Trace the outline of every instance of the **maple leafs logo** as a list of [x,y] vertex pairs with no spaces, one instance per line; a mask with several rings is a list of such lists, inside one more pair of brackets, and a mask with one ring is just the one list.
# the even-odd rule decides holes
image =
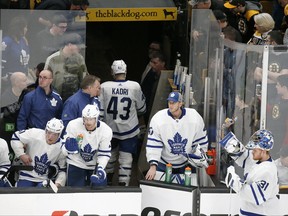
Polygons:
[[48,161],[48,156],[46,152],[45,154],[43,154],[40,158],[37,156],[35,156],[34,160],[35,162],[34,169],[37,174],[42,175],[43,175],[47,173],[47,170],[51,163],[52,162]]
[[80,150],[80,154],[82,158],[85,162],[88,162],[92,160],[94,155],[95,155],[97,150],[92,151],[92,148],[90,144],[88,142],[88,144],[84,146],[83,151],[81,148]]
[[173,140],[169,139],[168,140],[168,144],[169,144],[171,149],[171,153],[176,154],[180,154],[185,153],[185,147],[188,141],[187,139],[183,139],[182,141],[182,137],[178,132],[174,135]]

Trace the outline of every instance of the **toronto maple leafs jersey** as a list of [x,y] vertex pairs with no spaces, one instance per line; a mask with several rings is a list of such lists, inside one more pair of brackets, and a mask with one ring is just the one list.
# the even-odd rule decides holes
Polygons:
[[0,179],[1,179],[3,175],[7,172],[11,165],[11,163],[9,159],[9,151],[7,143],[4,139],[0,138]]
[[23,101],[17,120],[17,130],[24,130],[28,128],[36,128],[45,129],[47,122],[54,117],[60,119],[62,114],[63,104],[62,100],[59,94],[54,91],[54,90],[50,92],[47,96],[44,89],[39,86],[36,89],[30,92],[25,95]]
[[279,193],[279,186],[278,181],[277,168],[275,163],[272,158],[271,158],[266,161],[261,162],[253,160],[252,155],[252,150],[246,150],[235,162],[240,166],[244,167],[244,183],[239,193],[240,199],[241,200],[240,207],[240,213],[244,215],[279,215],[279,200],[277,197]]
[[101,92],[100,96],[101,106],[101,116],[103,116],[103,121],[107,123],[111,128],[113,132],[113,138],[116,138],[122,140],[136,136],[140,132],[138,122],[138,115],[144,114],[146,111],[145,95],[142,92],[140,85],[136,82],[127,80],[117,80],[113,81],[108,81],[101,84]]
[[188,108],[182,108],[182,113],[179,119],[174,119],[170,113],[169,109],[165,109],[157,112],[151,119],[149,129],[147,142],[146,149],[146,153],[147,159],[150,164],[158,164],[158,162],[165,163],[163,164],[171,163],[174,168],[178,168],[182,167],[187,164],[187,159],[184,155],[191,153],[193,153],[197,146],[199,146],[206,152],[208,147],[208,143],[207,132],[205,128],[204,122],[202,118],[198,112],[194,109]]
[[111,147],[112,131],[110,127],[102,121],[98,121],[97,124],[96,130],[92,131],[87,131],[83,123],[83,118],[77,118],[77,119],[70,121],[67,126],[63,142],[63,147],[65,141],[68,137],[72,138],[76,138],[79,148],[79,153],[75,154],[67,154],[64,147],[62,148],[63,152],[67,157],[67,163],[83,169],[91,170],[95,170],[96,161],[100,167],[105,168],[110,158],[111,154]]
[[22,170],[19,175],[19,179],[24,180],[35,182],[41,182],[48,179],[48,167],[57,164],[59,168],[59,171],[57,176],[55,182],[63,186],[65,185],[66,179],[66,159],[61,150],[61,146],[62,142],[59,138],[56,143],[51,145],[46,143],[46,134],[45,130],[40,129],[36,128],[32,128],[27,130],[17,131],[13,134],[11,141],[11,145],[15,153],[16,158],[26,154],[30,156],[32,160],[31,164],[33,167],[33,171],[26,171]]

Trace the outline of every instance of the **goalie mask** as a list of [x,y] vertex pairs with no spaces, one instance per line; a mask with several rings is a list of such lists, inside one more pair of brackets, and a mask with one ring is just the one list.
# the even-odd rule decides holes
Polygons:
[[112,71],[112,74],[113,76],[117,74],[124,74],[122,73],[126,74],[127,68],[127,67],[124,61],[122,60],[115,60],[112,65],[111,67]]
[[272,149],[274,144],[274,140],[273,136],[271,132],[267,130],[258,130],[252,135],[249,141],[245,147],[248,149],[252,149],[257,148],[268,151]]

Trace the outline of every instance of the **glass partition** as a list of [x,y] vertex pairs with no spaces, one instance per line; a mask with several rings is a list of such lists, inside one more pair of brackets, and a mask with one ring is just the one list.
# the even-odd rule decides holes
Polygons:
[[[0,54],[1,64],[1,87],[0,85],[1,98],[0,103],[1,107],[0,130],[1,138],[5,139],[9,145],[12,134],[17,129],[16,121],[23,97],[23,95],[38,85],[36,70],[36,66],[42,62],[42,69],[47,58],[54,53],[60,50],[69,43],[74,44],[69,49],[70,54],[76,52],[82,55],[81,59],[85,59],[86,29],[86,22],[81,21],[79,12],[68,11],[14,10],[0,10],[0,16],[2,51]],[[65,66],[64,70],[73,73],[73,68],[77,62],[74,58],[65,56],[63,60]],[[54,75],[60,71],[53,69]],[[25,93],[21,94],[23,89]],[[58,64],[58,62],[53,63]]]
[[[218,143],[227,132],[232,131],[243,144],[246,144],[253,133],[259,129],[268,129],[273,133],[275,142],[273,148],[270,152],[274,160],[280,157],[280,148],[283,156],[286,150],[282,147],[288,144],[288,135],[287,131],[288,121],[288,94],[286,87],[288,84],[288,75],[282,75],[287,74],[288,70],[287,64],[288,55],[286,46],[275,46],[249,45],[226,39],[229,35],[223,35],[215,19],[212,11],[196,9],[192,11],[189,74],[192,74],[192,86],[196,103],[190,106],[194,108],[203,116],[208,132],[210,148],[216,148],[217,177],[222,181],[225,177],[227,165],[231,164],[231,160],[223,150]],[[234,119],[234,124],[224,131],[221,127],[226,118]],[[236,170],[241,175],[240,167]]]

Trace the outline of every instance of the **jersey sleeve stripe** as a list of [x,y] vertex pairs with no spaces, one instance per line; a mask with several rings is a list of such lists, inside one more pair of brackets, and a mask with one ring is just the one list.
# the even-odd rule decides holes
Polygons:
[[193,144],[197,142],[201,142],[199,141],[204,140],[206,141],[207,139],[207,135],[204,136],[199,138],[194,141],[193,141],[192,145]]
[[160,140],[159,140],[152,138],[148,138],[149,141],[153,141],[158,142],[163,144],[164,143]]
[[250,188],[254,198],[257,205],[259,205],[259,200],[258,202],[257,196],[254,189],[252,185],[250,185]]
[[154,146],[150,145],[146,145],[146,147],[151,148],[163,148],[163,146],[156,146],[152,145]]
[[128,131],[120,133],[121,132],[113,132],[114,135],[122,136],[132,133],[138,129],[139,127],[139,125],[136,125],[135,127]]

